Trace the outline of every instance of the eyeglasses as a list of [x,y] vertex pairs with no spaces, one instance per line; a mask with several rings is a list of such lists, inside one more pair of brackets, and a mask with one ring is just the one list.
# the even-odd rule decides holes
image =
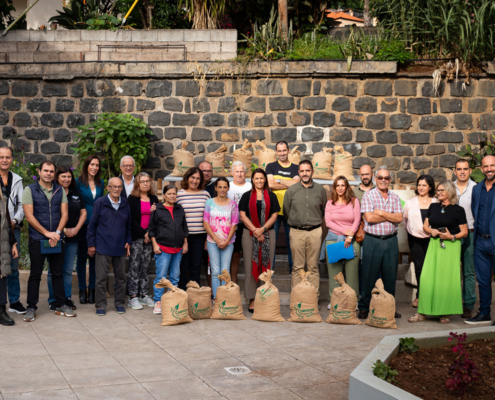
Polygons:
[[140,181],[140,185],[141,184],[147,185],[150,184],[150,181]]
[[109,189],[114,190],[120,190],[124,187],[122,186],[109,186]]
[[379,176],[376,178],[377,180],[390,181],[391,177],[389,176],[383,177],[385,176]]
[[443,193],[446,191],[443,189],[437,189],[436,192],[439,193]]
[[133,168],[136,166],[132,165],[122,165],[122,167],[126,169]]

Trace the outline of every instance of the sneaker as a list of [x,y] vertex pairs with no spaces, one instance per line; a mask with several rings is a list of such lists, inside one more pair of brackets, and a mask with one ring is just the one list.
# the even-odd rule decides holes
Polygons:
[[54,302],[50,303],[49,304],[49,309],[52,311],[56,311],[56,303]]
[[18,302],[11,304],[8,311],[10,312],[14,312],[18,314],[25,314],[27,310],[26,309],[19,300]]
[[55,313],[55,315],[59,315],[69,317],[75,317],[76,315],[76,314],[70,307],[65,304],[60,307],[56,308]]
[[150,307],[154,307],[155,303],[153,299],[150,296],[146,295],[139,299],[140,304],[149,306]]
[[132,309],[139,310],[143,309],[143,307],[140,303],[140,302],[137,297],[130,297],[128,302],[128,306],[132,308]]
[[31,322],[35,321],[36,317],[36,310],[32,308],[28,308],[24,316],[23,320],[27,322]]
[[327,309],[330,310],[331,308],[331,304],[330,302],[327,306]]
[[161,305],[161,301],[160,303],[159,301],[155,303],[153,313],[157,315],[161,314],[162,312]]
[[74,302],[69,298],[67,299],[66,300],[66,305],[72,309],[72,310],[76,310],[77,308]]
[[116,307],[116,312],[119,314],[124,314],[125,312],[125,308],[123,307]]
[[482,324],[486,324],[491,322],[491,318],[492,317],[483,315],[479,313],[474,317],[463,321],[467,324],[474,325]]
[[97,309],[96,311],[96,315],[99,316],[104,316],[106,315],[106,311],[103,309]]

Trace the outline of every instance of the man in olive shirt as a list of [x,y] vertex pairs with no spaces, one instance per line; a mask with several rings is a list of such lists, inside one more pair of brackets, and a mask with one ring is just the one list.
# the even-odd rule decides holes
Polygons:
[[372,168],[368,165],[362,165],[359,171],[361,182],[358,186],[353,186],[353,191],[355,195],[358,199],[361,204],[363,195],[368,191],[374,188],[375,186],[373,182],[373,177]]
[[283,208],[283,214],[287,221],[290,228],[290,244],[293,258],[292,289],[301,281],[299,273],[306,265],[307,269],[310,273],[308,280],[314,285],[319,295],[319,273],[318,260],[320,252],[320,246],[322,238],[322,230],[321,226],[324,216],[327,199],[327,195],[325,190],[322,185],[314,182],[312,178],[314,173],[312,162],[305,160],[299,164],[298,174],[299,172],[300,181],[289,187],[284,197]]

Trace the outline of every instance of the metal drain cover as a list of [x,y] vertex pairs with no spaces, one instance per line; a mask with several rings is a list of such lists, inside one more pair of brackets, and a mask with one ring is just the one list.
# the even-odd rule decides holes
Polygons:
[[241,367],[228,367],[224,368],[227,372],[233,375],[239,375],[248,374],[252,372],[250,369],[244,366],[239,366]]

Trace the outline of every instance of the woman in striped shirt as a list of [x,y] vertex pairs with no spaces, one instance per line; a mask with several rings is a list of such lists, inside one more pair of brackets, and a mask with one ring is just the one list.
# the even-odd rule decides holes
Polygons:
[[201,170],[196,167],[192,167],[184,175],[181,185],[182,189],[178,191],[176,202],[184,208],[189,236],[188,237],[188,253],[184,254],[181,261],[179,287],[186,291],[186,286],[189,281],[195,281],[200,285],[200,274],[201,264],[206,244],[207,234],[203,224],[203,216],[206,202],[210,197],[209,193],[204,190],[205,184],[204,176]]

